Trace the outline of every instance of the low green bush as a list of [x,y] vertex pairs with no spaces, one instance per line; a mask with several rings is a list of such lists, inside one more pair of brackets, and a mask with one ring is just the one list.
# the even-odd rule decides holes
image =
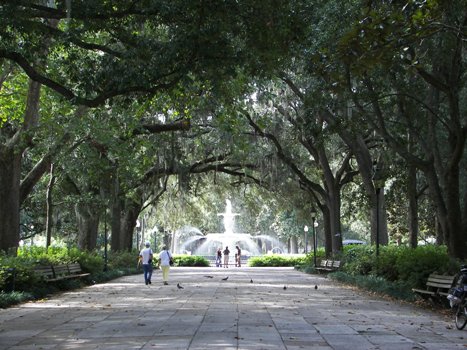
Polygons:
[[95,251],[91,252],[87,251],[81,251],[76,248],[72,248],[68,250],[68,262],[78,262],[80,265],[83,271],[92,273],[96,273],[102,271],[103,271],[105,263],[103,257],[99,253]]
[[[138,252],[109,252],[107,270],[104,272],[104,258],[101,253],[84,251],[75,248],[59,247],[51,247],[47,249],[40,247],[23,247],[18,250],[18,254],[14,257],[0,253],[0,307],[6,307],[27,300],[41,298],[56,292],[78,288],[84,285],[104,282],[119,277],[130,274],[138,273],[137,264]],[[79,262],[83,271],[90,272],[90,276],[77,279],[69,279],[53,282],[46,282],[34,273],[34,266],[41,264],[46,265],[72,263]]]
[[385,294],[395,298],[411,301],[415,298],[411,288],[424,288],[429,274],[434,273],[454,275],[459,271],[460,262],[449,257],[446,247],[430,245],[418,247],[414,249],[404,246],[379,246],[379,256],[376,256],[375,246],[367,245],[346,246],[341,257],[342,267],[338,272],[330,273],[328,277],[375,292]]
[[420,288],[424,287],[427,279],[430,273],[448,274],[453,275],[459,272],[460,263],[449,257],[447,247],[441,246],[428,245],[426,246],[421,246],[414,249],[407,248],[399,250],[395,266],[397,267],[398,280],[406,281],[415,287]]
[[34,262],[36,264],[42,265],[53,264],[58,264],[74,262],[70,255],[70,250],[65,247],[51,247],[47,248],[43,247],[31,246],[33,247],[22,247],[18,249],[17,259],[18,258],[24,261],[26,260]]
[[344,283],[358,286],[360,288],[377,293],[387,295],[397,299],[409,301],[414,301],[415,297],[410,285],[402,281],[396,281],[392,282],[387,280],[382,277],[369,275],[352,275],[338,271],[328,275],[330,278]]
[[379,255],[377,258],[376,254],[375,247],[370,245],[361,245],[359,246],[344,247],[344,251],[343,260],[344,264],[341,270],[351,275],[376,276],[381,277],[388,281],[394,282],[399,281],[418,288],[424,287],[427,278],[430,273],[449,274],[453,275],[458,272],[461,263],[449,257],[446,246],[436,246],[432,245],[420,246],[414,249],[406,246],[380,246]]
[[174,257],[175,266],[183,266],[202,267],[209,267],[210,265],[210,261],[205,258],[200,256],[184,255],[178,255]]
[[11,292],[7,293],[3,292],[0,292],[0,308],[4,308],[24,302],[30,300],[34,299],[34,297],[31,293],[17,292]]
[[136,268],[138,262],[139,252],[136,250],[130,252],[126,251],[114,252],[108,252],[108,270],[119,269],[127,269]]
[[350,245],[344,247],[344,252],[342,260],[343,270],[352,275],[367,275],[371,273],[373,268],[375,265],[375,260],[376,260],[374,247],[367,245]]
[[268,255],[257,257],[251,257],[248,261],[248,265],[252,267],[284,267],[291,266],[304,265],[310,259],[308,256],[298,257],[289,256],[276,254]]

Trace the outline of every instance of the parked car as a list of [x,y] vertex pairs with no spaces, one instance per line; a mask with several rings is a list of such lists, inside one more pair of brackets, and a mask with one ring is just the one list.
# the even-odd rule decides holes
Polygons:
[[367,244],[367,242],[361,240],[351,239],[345,239],[347,240],[343,240],[342,244],[345,245],[356,245]]

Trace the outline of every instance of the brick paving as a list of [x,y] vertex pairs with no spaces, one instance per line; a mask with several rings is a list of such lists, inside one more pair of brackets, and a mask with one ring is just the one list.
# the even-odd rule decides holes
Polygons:
[[[195,268],[175,267],[170,270],[170,283],[167,287],[162,284],[160,271],[155,272],[151,286],[145,286],[142,275],[126,276],[104,284],[99,284],[53,296],[46,300],[27,303],[0,311],[0,349],[16,350],[41,349],[125,349],[249,349],[286,350],[299,349],[326,350],[390,349],[394,350],[437,349],[467,349],[467,330],[457,331],[452,318],[407,304],[388,301],[336,283],[322,275],[308,275],[290,268]],[[183,289],[176,288],[179,282]]]

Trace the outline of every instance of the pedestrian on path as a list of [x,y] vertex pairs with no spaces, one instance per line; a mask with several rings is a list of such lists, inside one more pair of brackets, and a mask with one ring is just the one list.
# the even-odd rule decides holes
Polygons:
[[241,248],[240,250],[239,246],[236,246],[237,251],[236,256],[236,265],[237,267],[241,267]]
[[162,271],[163,283],[164,285],[168,285],[168,281],[169,273],[172,257],[171,253],[168,250],[166,246],[163,246],[162,250],[159,255],[159,267],[160,265]]
[[221,248],[218,248],[216,258],[216,267],[222,267],[222,252]]
[[228,268],[229,261],[229,257],[230,249],[229,251],[228,247],[227,245],[223,252],[224,258],[224,268]]
[[140,251],[139,258],[141,263],[142,263],[144,279],[146,285],[151,284],[151,281],[153,269],[152,265],[153,253],[152,249],[150,248],[150,244],[151,243],[147,242],[145,244],[145,248]]

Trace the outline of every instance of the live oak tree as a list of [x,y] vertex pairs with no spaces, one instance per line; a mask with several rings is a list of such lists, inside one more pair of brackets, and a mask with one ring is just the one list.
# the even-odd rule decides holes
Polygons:
[[[384,140],[385,144],[405,160],[409,168],[422,172],[427,181],[429,193],[436,209],[436,215],[439,229],[438,242],[446,244],[451,255],[458,258],[466,258],[467,215],[465,173],[464,161],[467,128],[464,103],[466,70],[465,45],[467,16],[465,9],[465,1],[410,3],[402,7],[395,3],[373,4],[364,10],[361,19],[341,42],[340,55],[348,73],[347,85],[356,110]],[[412,169],[410,177],[414,177],[417,173]]]
[[[180,83],[191,85],[193,77],[197,76],[206,81],[221,81],[235,74],[238,67],[247,67],[250,74],[256,74],[274,65],[287,52],[289,44],[300,31],[299,21],[291,5],[300,2],[278,1],[268,4],[258,4],[254,1],[236,2],[221,2],[149,1],[130,3],[126,1],[115,1],[111,3],[99,1],[72,1],[41,2],[20,1],[1,4],[0,59],[12,62],[31,79],[23,127],[14,131],[15,138],[8,136],[1,148],[2,173],[0,177],[0,185],[4,204],[0,213],[0,248],[5,251],[18,245],[20,174],[22,149],[17,148],[18,141],[31,124],[29,120],[40,121],[39,96],[41,86],[46,86],[74,106],[92,108],[111,103],[112,98],[123,96],[131,100],[136,95],[149,97],[164,91],[168,91]],[[7,132],[11,125],[8,121],[2,125],[2,133]]]
[[310,211],[312,206],[321,210],[323,217],[323,224],[325,233],[325,247],[328,255],[342,251],[341,202],[341,190],[356,175],[356,171],[352,170],[349,163],[352,155],[336,138],[332,138],[322,118],[317,114],[311,113],[311,109],[307,109],[300,96],[294,96],[294,92],[287,89],[287,84],[284,82],[279,94],[271,93],[258,94],[258,96],[264,95],[264,106],[269,103],[269,107],[258,109],[254,112],[247,112],[245,115],[255,134],[268,140],[280,160],[290,169],[291,177],[296,179],[310,196],[312,202],[309,206]]

